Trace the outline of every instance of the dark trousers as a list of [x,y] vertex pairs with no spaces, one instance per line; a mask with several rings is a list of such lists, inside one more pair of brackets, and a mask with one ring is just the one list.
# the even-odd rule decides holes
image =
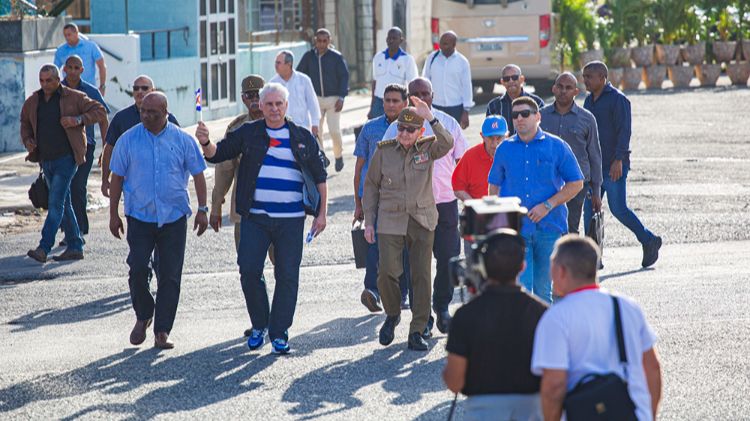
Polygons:
[[450,115],[460,123],[461,119],[464,109],[462,104],[457,105],[453,106],[441,106],[433,104],[433,107]]
[[[187,217],[184,216],[178,220],[158,227],[157,223],[144,222],[132,217],[128,217],[127,238],[130,249],[127,261],[130,268],[129,275],[129,284],[132,303],[138,320],[146,320],[154,316],[154,332],[171,332],[173,325],[179,299],[182,272],[185,250],[187,226]],[[149,280],[149,262],[154,249],[158,250],[160,258],[157,277],[157,292],[155,301],[150,291]]]
[[87,235],[89,231],[89,223],[86,210],[87,206],[87,183],[94,159],[95,145],[88,143],[86,154],[86,162],[79,166],[72,180],[70,190],[72,207],[76,217],[81,235]]
[[[300,266],[302,258],[304,217],[286,218],[272,218],[266,215],[251,214],[242,218],[240,233],[238,260],[242,288],[253,329],[268,329],[271,340],[280,338],[288,339],[288,329],[292,325],[297,302]],[[272,304],[270,306],[263,271],[266,255],[271,244],[274,246],[274,277],[276,282]]]
[[568,233],[578,234],[583,207],[584,202],[591,193],[590,183],[585,183],[584,186],[578,194],[566,203],[566,205],[568,212]]
[[433,300],[432,307],[435,312],[447,311],[450,303],[453,297],[453,286],[450,280],[450,259],[460,254],[460,240],[458,228],[458,213],[457,200],[450,202],[437,204],[438,216],[438,223],[435,231],[433,247],[433,254],[436,260],[436,272],[433,285]]
[[[377,281],[379,266],[379,255],[377,239],[377,233],[375,243],[369,245],[368,249],[365,273],[364,284],[365,289],[378,293]],[[399,279],[402,300],[403,302],[410,290],[410,273],[408,253],[407,249],[404,247],[403,256],[403,272]]]

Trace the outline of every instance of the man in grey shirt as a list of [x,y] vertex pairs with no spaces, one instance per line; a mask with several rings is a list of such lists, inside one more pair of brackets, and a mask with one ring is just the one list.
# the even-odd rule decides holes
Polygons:
[[555,99],[554,103],[544,106],[541,110],[541,129],[558,136],[568,143],[574,154],[584,176],[585,182],[584,188],[572,199],[566,204],[568,211],[568,225],[570,233],[578,233],[584,199],[590,193],[594,212],[600,211],[602,204],[601,196],[602,174],[601,163],[602,159],[596,120],[593,114],[575,103],[575,98],[579,92],[574,74],[565,71],[558,76],[552,89]]

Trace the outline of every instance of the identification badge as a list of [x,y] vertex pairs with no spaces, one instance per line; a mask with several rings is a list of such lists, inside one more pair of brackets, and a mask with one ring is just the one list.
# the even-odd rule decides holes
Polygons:
[[429,155],[426,151],[422,153],[416,154],[413,158],[415,164],[421,164],[429,161]]

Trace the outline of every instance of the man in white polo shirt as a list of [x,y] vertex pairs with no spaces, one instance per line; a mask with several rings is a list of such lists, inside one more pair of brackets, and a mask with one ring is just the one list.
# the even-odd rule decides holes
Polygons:
[[462,130],[469,126],[469,112],[474,105],[473,96],[473,89],[471,79],[471,70],[468,60],[460,52],[456,51],[457,35],[452,31],[447,31],[441,35],[439,43],[440,48],[428,56],[423,67],[422,76],[431,80],[434,92],[434,107],[450,115],[460,122]]
[[627,364],[620,363],[615,330],[614,307],[611,294],[600,289],[596,278],[600,251],[592,239],[574,234],[569,234],[558,240],[551,258],[551,273],[554,283],[554,293],[565,298],[545,312],[536,328],[531,366],[532,373],[542,376],[541,387],[542,408],[545,420],[559,420],[563,412],[563,402],[567,393],[574,389],[578,382],[587,375],[615,373],[627,382],[629,395],[635,406],[635,413],[639,421],[649,421],[655,418],[660,400],[662,385],[660,363],[654,348],[656,336],[637,303],[622,296],[617,297],[620,309]]
[[393,84],[406,85],[412,80],[418,76],[417,66],[413,57],[400,48],[403,41],[403,34],[401,29],[397,27],[393,27],[388,31],[386,42],[388,48],[382,52],[377,53],[373,58],[372,102],[368,116],[369,120],[384,115],[384,108],[383,99],[386,86]]
[[288,50],[283,50],[276,56],[275,63],[275,68],[277,73],[269,82],[279,83],[286,87],[289,93],[287,116],[291,118],[294,123],[311,131],[314,136],[318,137],[318,128],[321,115],[316,95],[310,78],[303,73],[295,71],[293,67],[294,56],[292,52]]

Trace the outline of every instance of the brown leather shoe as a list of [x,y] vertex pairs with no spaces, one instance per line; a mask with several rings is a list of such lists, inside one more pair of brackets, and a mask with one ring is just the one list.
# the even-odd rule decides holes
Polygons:
[[134,345],[140,345],[145,341],[146,337],[146,332],[148,328],[152,322],[152,318],[145,320],[137,320],[131,332],[130,337],[130,343]]
[[30,250],[27,252],[27,256],[41,263],[45,263],[47,260],[47,254],[44,250],[40,248],[35,248],[37,249]]
[[51,257],[56,261],[79,260],[84,258],[83,252],[74,250],[67,249],[59,255]]
[[168,338],[169,334],[165,332],[157,332],[155,335],[155,340],[154,347],[161,349],[170,349],[174,348],[174,343],[169,341]]

